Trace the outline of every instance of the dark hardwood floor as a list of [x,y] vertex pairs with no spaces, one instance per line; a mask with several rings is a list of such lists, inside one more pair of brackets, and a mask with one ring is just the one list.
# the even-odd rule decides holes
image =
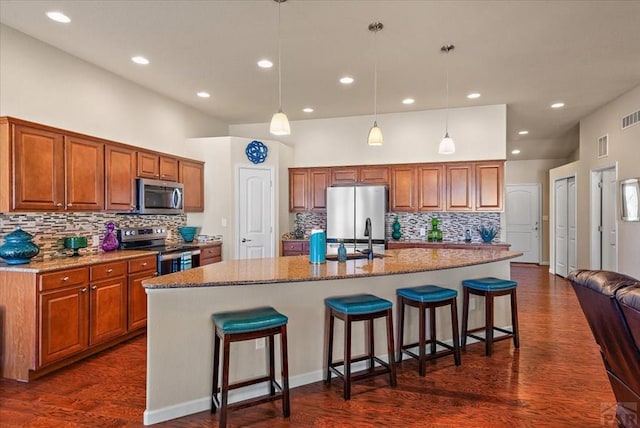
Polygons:
[[[229,426],[236,427],[589,427],[612,426],[612,408],[614,399],[596,346],[570,285],[561,278],[549,275],[547,266],[513,264],[511,277],[519,282],[518,299],[522,348],[514,351],[511,340],[496,342],[493,357],[484,357],[482,343],[470,345],[462,356],[462,365],[456,368],[450,356],[428,365],[426,378],[419,378],[415,361],[405,361],[398,369],[398,388],[387,387],[386,377],[354,384],[351,401],[343,402],[341,383],[335,380],[330,390],[320,382],[291,390],[292,417],[282,420],[280,402],[229,412]],[[27,384],[0,379],[0,427],[140,427],[145,406],[145,374],[146,348],[143,336],[31,383]],[[160,427],[216,427],[218,419],[208,411],[156,425]]]

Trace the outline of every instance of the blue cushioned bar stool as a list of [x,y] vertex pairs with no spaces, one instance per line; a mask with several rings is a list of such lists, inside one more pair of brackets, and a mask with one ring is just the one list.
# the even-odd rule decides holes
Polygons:
[[[325,298],[326,313],[325,318],[326,382],[330,387],[333,373],[344,381],[344,400],[350,400],[351,382],[379,375],[389,374],[390,385],[396,387],[396,372],[394,360],[394,351],[392,311],[392,302],[370,294],[359,294],[355,295]],[[374,329],[374,319],[386,317],[388,363],[375,356]],[[357,321],[365,321],[365,334],[366,354],[358,357],[352,357],[351,352],[352,323]],[[343,320],[345,326],[344,339],[344,360],[333,362],[333,343],[334,323],[335,317]],[[351,373],[351,362],[368,361],[367,369],[356,373]],[[343,366],[343,372],[338,371],[339,366]]]
[[[215,326],[213,372],[211,413],[216,413],[216,409],[220,407],[220,416],[219,427],[226,428],[227,410],[233,408],[239,408],[276,400],[282,400],[283,417],[290,417],[290,409],[287,348],[286,330],[288,318],[271,307],[261,307],[252,309],[215,313],[211,316]],[[269,373],[265,376],[240,382],[229,385],[230,344],[234,342],[257,339],[268,338],[267,347]],[[229,405],[228,400],[228,394],[230,390],[268,381],[269,393],[262,396]],[[274,336],[280,334],[281,341],[282,387],[278,384],[275,378],[274,347]],[[221,342],[222,340],[222,386],[218,384]],[[217,399],[220,391],[221,400]]]
[[[398,333],[398,344],[397,363],[401,362],[404,353],[418,360],[419,376],[426,376],[426,361],[453,354],[456,367],[461,364],[458,327],[457,308],[457,291],[433,285],[426,285],[415,287],[396,289],[398,315],[397,319]],[[450,306],[451,313],[452,345],[436,340],[436,307]],[[418,342],[404,345],[404,319],[405,305],[418,308],[418,331]],[[429,321],[430,333],[429,340],[426,339],[426,312],[429,308]],[[418,355],[409,350],[418,346]],[[430,354],[426,355],[426,346],[430,344]],[[437,344],[446,349],[437,352]]]
[[[493,351],[493,343],[496,341],[513,338],[515,348],[519,348],[519,341],[517,307],[516,291],[517,283],[518,282],[491,277],[463,280],[463,317],[462,348],[465,349],[467,336],[485,342],[485,356],[491,356]],[[512,330],[508,330],[494,326],[494,297],[509,295],[510,299],[511,310]],[[469,297],[471,294],[485,297],[485,326],[468,330],[468,321]],[[506,334],[494,339],[494,329]],[[478,336],[473,333],[485,330],[485,337]]]

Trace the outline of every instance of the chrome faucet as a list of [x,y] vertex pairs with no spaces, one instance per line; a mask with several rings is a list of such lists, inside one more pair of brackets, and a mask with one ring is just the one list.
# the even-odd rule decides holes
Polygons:
[[368,237],[368,254],[367,252],[368,259],[373,259],[372,240],[371,219],[367,216],[365,223],[364,237]]

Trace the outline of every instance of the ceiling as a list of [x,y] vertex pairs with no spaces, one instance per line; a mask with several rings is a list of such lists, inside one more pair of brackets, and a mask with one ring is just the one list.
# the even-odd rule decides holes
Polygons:
[[[290,120],[366,115],[373,114],[374,35],[367,28],[374,20],[384,23],[384,29],[375,36],[378,76],[377,111],[385,113],[446,108],[445,75],[449,66],[449,107],[507,104],[507,150],[522,149],[520,156],[508,155],[508,159],[565,158],[578,146],[575,136],[577,121],[640,83],[640,1],[363,1],[290,0],[281,4],[282,105]],[[278,4],[271,0],[77,1],[0,0],[0,22],[143,86],[209,114],[229,124],[268,122],[278,106],[277,78]],[[60,10],[71,18],[71,24],[60,24],[46,18],[45,11]],[[129,60],[133,55],[142,55],[150,59],[150,65],[139,66]],[[277,64],[271,69],[260,69],[255,63],[265,57]],[[342,85],[337,80],[346,74],[356,78],[351,86]],[[439,50],[448,43],[456,45],[448,57]],[[208,91],[212,97],[203,100],[195,95],[199,91]],[[557,100],[567,104],[557,111],[549,108]],[[465,96],[475,90],[483,95],[472,101]],[[417,100],[411,106],[400,103],[405,96]],[[314,107],[314,113],[301,112],[304,107]],[[526,128],[528,135],[517,135]]]

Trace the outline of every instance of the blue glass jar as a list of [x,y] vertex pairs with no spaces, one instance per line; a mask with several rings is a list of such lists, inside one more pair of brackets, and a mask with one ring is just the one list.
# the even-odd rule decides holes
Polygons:
[[5,241],[4,245],[0,246],[0,256],[7,264],[11,265],[24,264],[29,263],[31,259],[39,253],[40,249],[37,245],[32,242],[33,235],[30,234],[22,230],[21,227],[17,227],[14,231],[8,234],[4,237]]
[[340,244],[338,248],[338,261],[341,262],[346,262],[347,258],[347,252],[346,247],[345,247],[343,242],[340,242]]

